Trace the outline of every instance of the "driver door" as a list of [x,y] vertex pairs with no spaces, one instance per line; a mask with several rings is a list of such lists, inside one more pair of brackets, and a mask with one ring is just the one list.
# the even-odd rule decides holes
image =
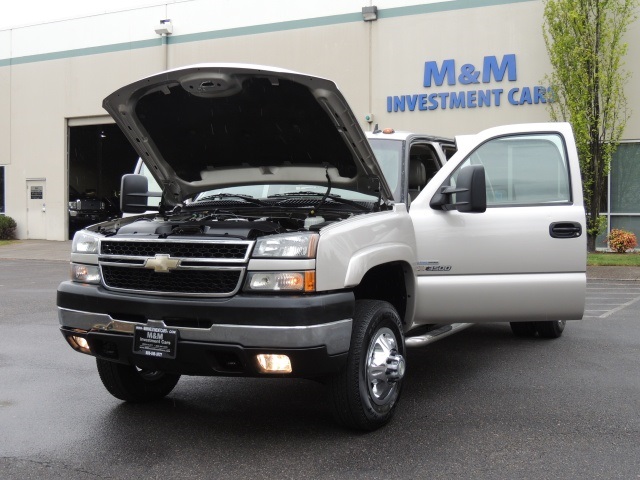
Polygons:
[[[417,246],[417,285],[415,325],[428,323],[541,321],[581,319],[584,309],[586,282],[586,244],[585,215],[577,154],[570,125],[549,123],[500,127],[484,131],[477,135],[457,138],[458,152],[432,180],[413,203],[410,212],[414,224]],[[467,213],[430,207],[430,200],[442,187],[454,186],[458,171],[466,165],[484,165],[486,183],[487,209],[481,213]]]

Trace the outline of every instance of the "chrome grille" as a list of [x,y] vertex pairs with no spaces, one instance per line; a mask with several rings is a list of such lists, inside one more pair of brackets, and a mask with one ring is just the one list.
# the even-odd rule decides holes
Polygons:
[[102,273],[105,284],[126,290],[176,294],[195,294],[230,293],[234,291],[240,280],[241,271],[237,269],[231,270],[195,270],[189,269],[172,271],[168,273],[159,273],[143,268],[127,268],[109,265],[102,265]]
[[253,242],[238,240],[169,240],[105,239],[100,242],[99,262],[104,286],[112,290],[160,295],[227,297],[235,294],[240,288]]
[[142,256],[149,257],[159,254],[167,254],[173,257],[191,258],[222,259],[245,259],[248,252],[249,242],[241,243],[234,242],[216,243],[187,242],[175,241],[126,241],[102,240],[100,253],[105,255],[126,256]]

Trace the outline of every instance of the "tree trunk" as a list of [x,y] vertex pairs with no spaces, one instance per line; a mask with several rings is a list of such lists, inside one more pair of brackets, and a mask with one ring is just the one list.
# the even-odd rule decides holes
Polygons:
[[594,235],[589,235],[588,233],[587,238],[587,252],[592,253],[596,252],[596,236]]

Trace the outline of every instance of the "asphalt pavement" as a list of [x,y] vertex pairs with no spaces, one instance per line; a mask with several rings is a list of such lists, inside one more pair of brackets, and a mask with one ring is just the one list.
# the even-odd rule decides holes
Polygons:
[[590,277],[610,275],[610,279],[589,279],[587,294],[589,313],[583,321],[569,322],[562,339],[514,338],[507,324],[478,325],[423,349],[409,350],[407,376],[396,418],[384,428],[366,435],[340,428],[332,420],[322,384],[304,380],[185,377],[165,400],[146,405],[126,404],[110,396],[102,386],[92,358],[72,351],[59,333],[55,299],[56,285],[68,277],[69,242],[23,241],[0,247],[0,479],[229,479],[388,479],[392,478],[469,479],[640,479],[640,327],[640,287],[638,269],[598,267],[590,270]]

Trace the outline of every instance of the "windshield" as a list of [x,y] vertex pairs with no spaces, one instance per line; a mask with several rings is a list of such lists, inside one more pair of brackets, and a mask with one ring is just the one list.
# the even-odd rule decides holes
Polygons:
[[370,144],[391,191],[393,195],[393,199],[397,201],[402,197],[400,192],[401,186],[400,181],[404,141],[400,140],[393,140],[369,139]]
[[[193,201],[198,201],[208,197],[223,194],[240,195],[249,196],[253,198],[266,198],[281,195],[293,196],[302,193],[306,194],[315,193],[319,196],[324,195],[327,190],[326,186],[302,184],[291,185],[289,184],[259,184],[257,185],[241,185],[208,190],[200,193],[194,197]],[[332,188],[329,195],[337,196],[346,200],[372,202],[377,201],[377,197],[373,195],[368,195],[346,189]],[[145,164],[141,164],[139,174],[146,176],[148,180],[148,188],[149,192],[161,192],[161,189],[149,171]],[[153,198],[148,198],[148,206],[157,206],[158,200]]]

